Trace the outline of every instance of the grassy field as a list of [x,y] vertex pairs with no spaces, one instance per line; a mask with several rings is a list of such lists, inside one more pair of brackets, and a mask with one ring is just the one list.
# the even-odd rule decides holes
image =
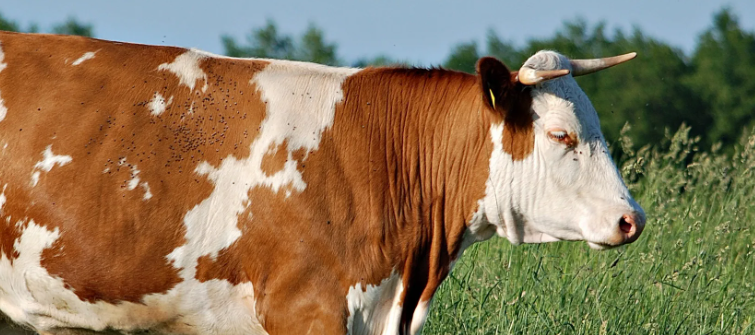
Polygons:
[[590,250],[584,242],[513,246],[498,237],[469,248],[436,295],[423,334],[755,334],[755,246],[755,233],[752,228],[755,213],[755,136],[744,136],[736,150],[723,154],[718,147],[698,153],[697,140],[688,137],[689,129],[683,127],[675,134],[667,134],[667,142],[633,151],[626,137],[616,144],[621,153],[619,166],[632,192],[647,213],[648,222],[642,237],[634,244],[603,252]]

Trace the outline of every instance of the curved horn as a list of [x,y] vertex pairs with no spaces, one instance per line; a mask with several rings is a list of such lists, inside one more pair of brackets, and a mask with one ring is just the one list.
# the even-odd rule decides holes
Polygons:
[[517,78],[519,82],[525,85],[533,85],[538,84],[545,81],[557,78],[563,76],[567,75],[571,72],[567,69],[553,70],[535,70],[531,68],[523,66],[518,72]]
[[616,65],[630,60],[636,57],[637,53],[636,52],[633,52],[622,55],[611,57],[592,59],[581,59],[569,60],[573,70],[572,74],[574,77],[588,74],[602,70]]

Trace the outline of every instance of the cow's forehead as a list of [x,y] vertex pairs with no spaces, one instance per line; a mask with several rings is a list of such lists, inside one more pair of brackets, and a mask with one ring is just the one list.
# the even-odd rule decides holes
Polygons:
[[572,68],[567,57],[554,51],[544,50],[538,52],[526,60],[522,67],[528,67],[537,70],[552,70],[565,69],[572,70]]
[[[585,137],[591,137],[601,133],[599,121],[597,113],[589,99],[572,76],[568,75],[538,85],[532,90],[533,108],[540,117],[545,117],[545,123],[574,123],[572,130]],[[539,70],[545,70],[572,69],[569,59],[565,56],[552,51],[540,51],[525,62],[524,66]]]

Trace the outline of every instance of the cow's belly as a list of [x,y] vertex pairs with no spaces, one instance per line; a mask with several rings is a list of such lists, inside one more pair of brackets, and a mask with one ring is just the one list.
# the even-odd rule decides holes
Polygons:
[[[101,301],[93,303],[80,300],[75,293],[66,287],[61,279],[50,276],[39,263],[39,253],[26,248],[27,253],[22,253],[12,262],[3,255],[0,259],[0,311],[19,324],[30,326],[43,333],[58,334],[70,334],[69,328],[89,329],[97,331],[133,332],[146,331],[153,333],[182,334],[267,334],[261,326],[255,312],[254,290],[251,283],[243,283],[235,286],[224,280],[212,280],[201,282],[195,280],[183,281],[165,293],[147,295],[140,299],[142,303],[122,302],[114,304]],[[31,244],[40,246],[39,251],[55,234],[31,223],[16,246],[27,247]]]
[[244,286],[229,290],[221,282],[194,288],[194,292],[203,291],[216,297],[188,297],[182,298],[170,293],[163,295],[146,297],[144,305],[125,303],[116,305],[99,302],[92,304],[71,300],[70,295],[60,292],[44,292],[46,298],[57,301],[53,304],[32,300],[18,300],[10,303],[4,296],[0,303],[0,308],[11,316],[13,320],[23,325],[27,325],[43,333],[58,334],[78,334],[73,329],[80,329],[82,334],[93,334],[89,329],[110,334],[124,332],[144,332],[163,334],[267,334],[254,316],[249,313],[245,303],[253,298],[249,297],[241,299],[237,296],[221,302],[221,296],[235,295],[245,290]]

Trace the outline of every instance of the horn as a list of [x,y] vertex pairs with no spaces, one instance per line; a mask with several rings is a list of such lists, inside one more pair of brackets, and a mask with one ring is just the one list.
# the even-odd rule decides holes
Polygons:
[[535,85],[545,81],[557,78],[563,76],[567,75],[571,72],[567,69],[553,70],[535,70],[531,68],[523,66],[518,72],[517,76],[517,80],[521,83],[525,85]]
[[636,52],[633,52],[622,55],[611,57],[592,59],[580,59],[570,60],[570,63],[573,69],[572,75],[574,77],[588,74],[602,70],[619,64],[630,60],[636,57],[637,53]]

